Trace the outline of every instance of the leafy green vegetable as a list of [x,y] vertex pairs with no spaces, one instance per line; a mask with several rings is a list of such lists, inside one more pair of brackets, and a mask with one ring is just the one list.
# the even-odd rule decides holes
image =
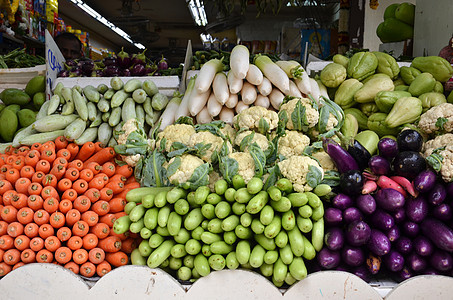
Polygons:
[[205,131],[207,131],[213,134],[222,138],[222,139],[226,139],[225,135],[222,133],[220,129],[224,128],[226,123],[220,120],[216,120],[209,123],[203,124],[199,124],[195,125],[195,128],[196,132]]
[[220,156],[219,163],[219,169],[224,179],[230,184],[232,184],[232,180],[233,176],[238,174],[239,165],[237,161],[234,159],[227,156]]
[[326,128],[324,126],[324,131],[320,131],[320,135],[318,139],[325,137],[326,138],[331,137],[337,132],[340,130],[344,123],[345,117],[343,109],[336,103],[322,96],[321,100],[324,108],[325,107],[329,107],[329,112],[333,114],[336,119],[337,119],[338,123],[335,127],[326,132]]
[[310,156],[314,153],[322,149],[323,149],[322,142],[323,141],[319,141],[312,143],[312,144],[305,147],[302,154],[305,155]]
[[141,174],[140,179],[141,186],[145,186],[149,187],[153,186],[157,187],[166,186],[168,185],[168,179],[166,170],[163,166],[166,161],[165,156],[156,149],[147,156],[143,162],[143,166]]
[[315,100],[311,94],[309,94],[308,97],[310,101],[313,108],[317,110],[319,110],[319,106],[318,101]]
[[119,144],[114,146],[115,152],[122,155],[134,155],[139,154],[144,155],[148,152],[149,148],[148,141],[145,134],[144,136],[142,132],[137,131],[132,131],[128,136],[125,144]]
[[312,165],[310,165],[309,168],[309,170],[306,176],[308,185],[313,188],[314,188],[321,182],[323,178],[323,174],[321,170],[319,168]]
[[171,147],[171,151],[167,154],[167,157],[171,158],[172,157],[179,156],[187,152],[189,148],[187,146],[180,142],[174,142]]
[[256,133],[252,131],[251,133],[243,138],[240,144],[240,151],[244,152],[246,148],[251,144],[255,134]]
[[306,109],[304,105],[302,104],[300,100],[296,103],[296,104],[295,108],[291,115],[291,119],[293,123],[294,130],[302,131],[306,132],[308,129],[308,121],[306,115]]
[[258,129],[260,133],[265,134],[269,132],[270,126],[268,122],[263,118],[262,117],[259,121],[259,124]]
[[187,116],[183,116],[179,118],[178,117],[178,121],[177,119],[174,124],[185,124],[189,125],[194,126],[193,119],[192,117]]
[[267,174],[268,172],[269,176],[266,180],[263,186],[262,190],[266,190],[265,191],[270,187],[275,185],[281,174],[279,168],[277,164],[276,164],[271,167],[267,169]]
[[318,130],[320,133],[324,133],[326,132],[330,114],[330,107],[325,105],[326,106],[321,107],[321,108],[319,111],[319,118],[318,125]]
[[281,110],[278,114],[279,122],[278,120],[278,125],[276,131],[277,136],[282,136],[284,135],[286,131],[286,127],[288,120],[288,114],[286,110]]
[[165,153],[166,144],[167,140],[165,137],[160,140],[160,144],[159,151],[163,153],[164,151]]
[[252,144],[248,147],[248,151],[254,160],[255,164],[255,176],[260,178],[263,176],[265,167],[266,165],[266,156],[263,151],[258,145],[255,141],[253,144]]
[[197,190],[196,189],[201,186],[205,186],[209,184],[209,174],[211,170],[211,168],[209,164],[208,163],[204,163],[196,168],[193,173],[189,180],[186,182],[179,185],[185,189]]
[[177,171],[181,164],[181,160],[180,156],[176,156],[173,161],[173,162],[170,163],[167,168],[167,176],[169,177],[173,175]]
[[326,184],[332,187],[338,186],[340,181],[340,173],[336,171],[333,170],[329,170],[324,173],[324,177],[320,184]]
[[290,101],[291,100],[295,99],[296,97],[288,95],[286,95],[283,100],[281,104],[282,105]]

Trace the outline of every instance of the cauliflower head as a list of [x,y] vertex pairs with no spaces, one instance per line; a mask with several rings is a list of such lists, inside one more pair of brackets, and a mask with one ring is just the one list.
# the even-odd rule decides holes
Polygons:
[[[181,162],[179,167],[173,175],[167,176],[171,184],[177,185],[188,181],[191,177],[196,168],[204,164],[204,161],[198,157],[190,154],[184,154],[180,156]],[[175,161],[176,157],[173,157],[169,162],[164,165],[165,168],[168,168],[169,165]]]
[[159,150],[161,143],[162,139],[166,138],[165,151],[170,152],[171,150],[171,145],[175,142],[180,142],[185,145],[188,145],[190,140],[191,136],[196,133],[195,129],[193,126],[186,124],[173,124],[175,125],[170,125],[166,127],[163,131],[158,133],[156,146]]
[[228,154],[230,155],[227,156],[234,159],[238,162],[238,174],[242,176],[245,182],[246,183],[247,183],[254,177],[255,173],[255,163],[253,157],[247,152],[236,152]]
[[134,131],[138,130],[138,121],[134,118],[132,119],[130,119],[123,124],[122,129],[124,132],[119,135],[117,141],[118,144],[125,144],[130,133],[131,133]]
[[298,102],[300,101],[305,108],[305,114],[309,128],[315,127],[319,120],[319,113],[312,105],[310,99],[306,98],[295,98],[281,105],[280,111],[286,110],[288,117],[288,121],[286,125],[286,128],[291,130],[295,129],[291,116],[295,109]]
[[240,113],[234,117],[234,122],[233,120],[234,125],[237,129],[244,128],[248,128],[252,130],[255,129],[259,130],[259,124],[261,119],[264,119],[269,125],[269,132],[276,128],[277,128],[279,119],[277,113],[260,106],[254,106],[244,110]]
[[316,168],[320,171],[322,175],[322,179],[324,175],[323,169],[319,165],[317,161],[307,156],[296,155],[289,158],[279,162],[278,166],[282,175],[286,178],[292,182],[294,190],[298,192],[310,191],[314,188],[308,184],[307,178],[307,174],[309,173],[309,166],[312,166]]
[[[211,158],[214,151],[216,150],[220,150],[223,145],[224,140],[220,137],[211,133],[212,132],[206,131],[201,131],[191,135],[191,136],[187,145],[190,147],[194,147],[196,144],[203,143],[206,145],[211,144],[210,148],[209,148],[201,158],[205,161],[207,162],[211,162]],[[231,145],[228,141],[227,143],[229,150],[229,152],[232,152],[232,147]]]
[[445,133],[447,134],[440,135],[433,139],[427,141],[423,144],[423,148],[422,151],[424,152],[424,156],[426,157],[432,154],[432,153],[435,149],[447,146],[451,144],[453,144],[453,133]]
[[453,104],[449,103],[444,103],[433,107],[421,115],[418,125],[419,129],[428,134],[432,134],[438,132],[453,132]]
[[305,148],[307,146],[311,143],[309,137],[300,132],[291,130],[285,130],[285,135],[278,139],[278,154],[282,155],[286,158],[296,155],[301,155]]
[[[249,141],[250,143],[249,144],[256,142],[259,147],[264,151],[268,149],[269,147],[269,142],[266,137],[262,134],[258,133],[254,133],[253,138]],[[235,145],[240,146],[244,138],[249,135],[253,133],[252,131],[243,131],[237,135],[234,141]],[[244,148],[247,149],[248,147]]]
[[336,165],[335,164],[331,158],[324,150],[321,150],[312,154],[312,157],[318,160],[324,172],[331,170],[337,171]]
[[225,124],[225,126],[219,130],[225,135],[225,137],[231,141],[234,141],[236,136],[236,130],[229,124]]

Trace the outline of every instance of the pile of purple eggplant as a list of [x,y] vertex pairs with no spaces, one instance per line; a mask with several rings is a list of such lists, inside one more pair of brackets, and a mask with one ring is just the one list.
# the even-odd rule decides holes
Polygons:
[[119,53],[114,56],[108,56],[99,61],[94,61],[88,58],[83,58],[72,60],[67,60],[65,63],[65,69],[60,71],[57,75],[57,77],[108,77],[123,76],[127,77],[132,76],[153,76],[164,75],[170,69],[166,59],[163,57],[157,62],[153,62],[145,55],[146,49],[142,52],[130,55],[122,49]]
[[[343,147],[331,140],[324,140],[323,145],[325,150],[336,164],[340,172],[339,192],[327,203],[324,218],[326,226],[325,243],[324,247],[318,254],[313,269],[318,270],[343,270],[353,273],[367,281],[383,274],[388,275],[397,281],[401,281],[416,275],[427,274],[437,274],[453,276],[453,184],[445,183],[429,168],[420,152],[423,144],[422,136],[415,130],[409,129],[401,132],[396,139],[383,138],[377,143],[378,155],[371,156],[366,149],[355,143],[350,147]],[[363,161],[364,157],[369,157],[368,161]]]

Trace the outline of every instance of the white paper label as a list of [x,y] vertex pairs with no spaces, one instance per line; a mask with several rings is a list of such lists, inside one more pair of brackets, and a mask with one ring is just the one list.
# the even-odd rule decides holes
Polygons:
[[48,30],[45,31],[46,65],[46,96],[49,101],[51,94],[53,83],[56,79],[59,71],[63,70],[63,64],[65,60],[62,54]]

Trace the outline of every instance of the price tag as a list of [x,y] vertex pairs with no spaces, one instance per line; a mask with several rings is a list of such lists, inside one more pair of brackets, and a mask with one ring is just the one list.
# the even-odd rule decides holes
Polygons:
[[63,64],[65,60],[62,54],[50,33],[47,29],[45,33],[46,65],[46,96],[49,101],[51,94],[53,83],[56,79],[59,71],[63,70]]

